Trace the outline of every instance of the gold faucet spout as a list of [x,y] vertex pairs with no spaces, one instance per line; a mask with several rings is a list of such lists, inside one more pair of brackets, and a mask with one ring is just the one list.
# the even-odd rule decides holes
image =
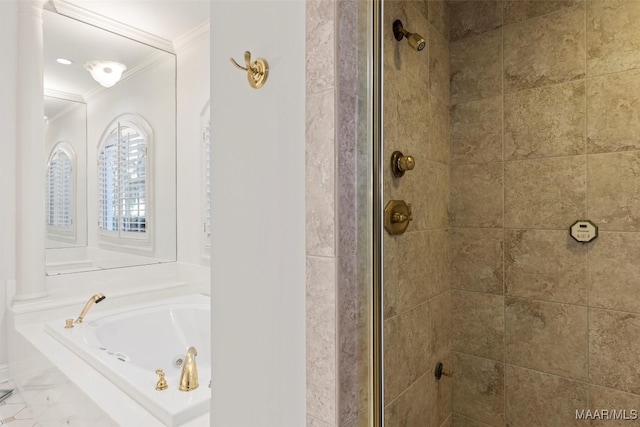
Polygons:
[[197,351],[192,345],[187,351],[183,365],[182,372],[180,377],[179,388],[180,391],[191,391],[197,388],[199,384],[198,381],[198,376],[196,362]]
[[97,303],[96,304],[100,302],[106,298],[103,294],[99,293],[97,293],[90,298],[85,305],[77,319],[76,319],[74,323],[80,323],[82,322],[84,317],[87,313],[91,307],[93,303]]

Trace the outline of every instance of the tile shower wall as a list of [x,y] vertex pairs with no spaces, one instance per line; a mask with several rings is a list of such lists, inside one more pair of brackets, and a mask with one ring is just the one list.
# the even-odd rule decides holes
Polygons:
[[306,282],[307,416],[306,425],[310,427],[350,427],[358,425],[360,411],[366,411],[366,402],[359,402],[358,389],[358,298],[356,278],[356,160],[357,44],[358,23],[365,22],[358,14],[358,2],[354,0],[307,0],[306,5],[306,150]]
[[[637,261],[640,251],[640,77],[640,2],[633,0],[588,0],[526,1],[450,1],[451,153],[451,271],[454,351],[453,424],[459,426],[562,426],[585,425],[585,421],[576,420],[576,409],[640,409],[640,268]],[[588,218],[600,226],[600,236],[586,246],[570,239],[567,229],[575,220]],[[599,421],[589,425],[626,425],[624,421]]]
[[[452,296],[449,275],[449,129],[449,78],[448,5],[442,1],[412,1],[385,1],[383,29],[384,39],[384,159],[390,159],[393,151],[398,150],[415,158],[416,168],[398,179],[392,176],[388,161],[384,162],[384,200],[402,199],[413,206],[413,219],[405,234],[397,236],[384,235],[384,319],[385,425],[389,427],[402,426],[435,427],[452,425],[451,406],[452,382],[448,377],[437,383],[432,373],[438,360],[451,367],[452,361],[450,333]],[[407,30],[421,34],[427,41],[427,47],[421,52],[413,51],[406,41],[396,42],[390,29],[395,19],[400,19]]]

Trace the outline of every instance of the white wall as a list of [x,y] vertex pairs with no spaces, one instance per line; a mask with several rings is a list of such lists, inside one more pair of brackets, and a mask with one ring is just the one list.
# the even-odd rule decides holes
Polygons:
[[210,46],[208,33],[200,41],[177,51],[177,91],[178,151],[177,155],[178,175],[178,261],[193,264],[208,265],[209,259],[202,256],[203,241],[202,194],[203,190],[202,161],[201,113],[209,99],[210,84],[209,65],[210,57],[209,52]]
[[176,127],[174,87],[176,83],[174,74],[175,58],[171,56],[151,68],[89,99],[87,103],[88,141],[87,147],[88,153],[87,171],[88,193],[88,216],[89,220],[88,235],[89,246],[97,246],[97,151],[98,145],[107,126],[118,116],[125,113],[137,114],[144,118],[153,130],[153,182],[152,221],[154,244],[154,250],[151,256],[170,260],[175,259],[176,243],[176,209],[174,196],[176,189],[175,162],[176,141],[174,136]]
[[3,0],[0,4],[0,71],[0,79],[3,83],[0,87],[0,128],[3,132],[3,136],[0,140],[0,193],[2,197],[0,212],[0,379],[6,376],[4,366],[7,362],[5,319],[7,281],[15,279],[15,179],[16,109],[17,51],[17,1]]
[[[305,2],[301,0],[265,1],[213,1],[211,11],[211,80],[213,163],[212,324],[213,379],[211,425],[225,426],[298,427],[305,425],[305,132]],[[242,63],[245,49],[269,62],[269,77],[264,87],[258,90],[249,87],[246,74],[232,66],[230,56]]]

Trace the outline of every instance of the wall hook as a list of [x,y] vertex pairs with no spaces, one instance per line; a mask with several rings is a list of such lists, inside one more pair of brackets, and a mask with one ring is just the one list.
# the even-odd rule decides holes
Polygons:
[[263,86],[266,81],[268,74],[268,64],[266,60],[260,57],[251,63],[251,54],[249,51],[245,51],[244,56],[246,67],[240,65],[232,58],[230,58],[231,62],[238,68],[247,72],[248,81],[251,87],[257,89]]

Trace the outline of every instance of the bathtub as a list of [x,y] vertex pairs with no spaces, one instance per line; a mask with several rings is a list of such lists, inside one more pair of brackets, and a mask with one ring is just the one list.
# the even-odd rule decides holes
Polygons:
[[[147,410],[168,426],[179,426],[209,411],[211,370],[210,361],[210,298],[203,295],[189,295],[155,302],[149,305],[95,314],[89,312],[84,322],[69,329],[65,328],[64,318],[45,323],[45,331],[81,358],[138,402]],[[198,354],[196,358],[199,382],[199,388],[188,392],[178,391],[179,378],[182,368],[180,364],[189,346],[194,346]],[[162,391],[156,391],[155,387],[158,377],[155,372],[158,368],[163,369],[169,388]],[[102,304],[109,303],[107,298]]]

